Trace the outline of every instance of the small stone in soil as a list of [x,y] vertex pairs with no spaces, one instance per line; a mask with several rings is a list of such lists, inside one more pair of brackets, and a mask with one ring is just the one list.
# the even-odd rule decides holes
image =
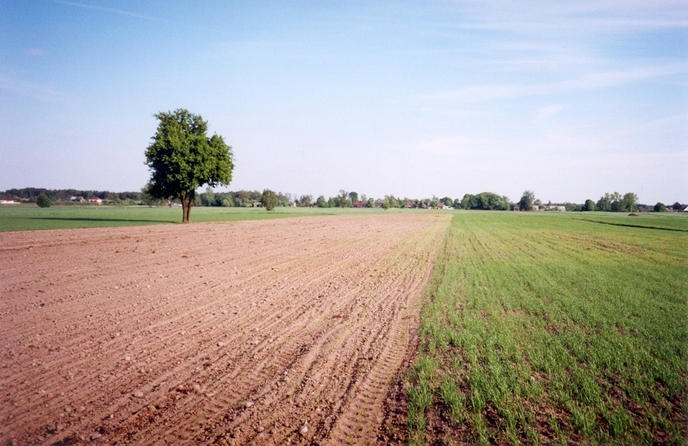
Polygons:
[[308,432],[308,428],[307,425],[304,424],[299,430],[299,432],[303,437]]
[[93,433],[90,437],[90,438],[92,441],[97,439],[101,437],[102,436],[101,434],[96,432],[97,433]]
[[133,396],[137,398],[142,398],[144,395],[142,391],[138,390],[134,392],[133,391]]
[[244,404],[245,409],[246,408],[249,408],[255,404],[251,401],[246,401]]

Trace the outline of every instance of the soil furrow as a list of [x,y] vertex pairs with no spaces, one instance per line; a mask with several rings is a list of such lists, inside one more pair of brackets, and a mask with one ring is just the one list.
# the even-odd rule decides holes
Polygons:
[[420,297],[450,219],[431,214],[332,217],[151,227],[0,233],[0,279],[2,295],[0,302],[0,444],[51,444],[57,442],[115,444],[181,444],[196,443],[243,444],[374,443],[379,436],[390,379],[399,369],[417,327]]

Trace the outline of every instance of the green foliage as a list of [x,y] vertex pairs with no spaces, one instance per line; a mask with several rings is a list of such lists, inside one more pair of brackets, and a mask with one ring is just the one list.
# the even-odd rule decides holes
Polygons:
[[582,208],[582,211],[595,211],[595,204],[591,199],[587,199],[584,204]]
[[311,207],[313,199],[312,195],[302,195],[298,200],[298,205],[302,207]]
[[685,208],[685,206],[678,202],[676,202],[672,205],[672,209],[676,212],[682,212]]
[[51,200],[50,200],[46,194],[40,194],[37,198],[36,203],[39,207],[43,208],[47,208],[51,206],[52,204]]
[[666,207],[663,203],[659,202],[654,206],[654,211],[657,212],[666,212]]
[[329,203],[325,200],[324,196],[320,195],[317,199],[316,202],[316,206],[320,208],[325,208],[329,207],[328,204]]
[[148,193],[153,197],[163,199],[175,198],[181,200],[183,209],[183,222],[190,222],[190,211],[196,197],[196,189],[206,184],[211,187],[230,184],[232,177],[233,164],[231,147],[226,144],[221,136],[214,134],[211,138],[207,137],[207,122],[202,119],[200,115],[195,115],[184,109],[179,109],[172,112],[160,112],[154,116],[160,121],[153,141],[145,151],[146,163],[152,173],[148,186]]
[[336,197],[336,207],[346,208],[352,206],[351,200],[348,198],[349,194],[344,190],[339,190],[340,193],[338,197]]
[[484,210],[508,210],[509,207],[507,198],[490,192],[484,192],[476,195],[466,194],[461,201],[461,208],[465,209]]
[[535,200],[534,192],[527,190],[523,194],[519,202],[519,206],[521,211],[532,211]]
[[349,192],[348,195],[349,200],[353,203],[354,202],[359,201],[359,197],[357,192],[353,191],[351,192]]
[[[452,432],[456,444],[537,444],[545,439],[551,444],[686,444],[681,425],[686,422],[685,391],[688,386],[688,327],[685,323],[688,307],[684,286],[688,271],[688,253],[685,249],[686,219],[665,215],[596,217],[608,224],[593,225],[588,215],[564,214],[459,213],[454,216],[424,299],[419,360],[409,379],[409,436],[412,444],[422,444],[426,413],[432,412],[433,421],[448,424],[437,429]],[[628,223],[676,229],[672,230],[619,226]]]
[[266,210],[271,211],[274,209],[277,204],[278,200],[277,195],[271,190],[265,189],[260,200],[262,205]]

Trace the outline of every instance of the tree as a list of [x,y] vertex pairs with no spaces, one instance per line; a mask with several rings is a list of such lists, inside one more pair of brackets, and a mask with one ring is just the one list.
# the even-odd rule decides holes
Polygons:
[[154,115],[159,121],[157,131],[145,153],[147,165],[152,174],[148,185],[148,192],[153,198],[168,199],[175,198],[181,200],[183,213],[182,221],[186,223],[190,222],[190,212],[196,197],[196,189],[206,184],[211,187],[230,184],[232,177],[233,163],[232,148],[225,143],[223,138],[215,133],[211,138],[207,137],[207,122],[199,115],[195,115],[184,109],[178,109],[172,112],[161,112]]
[[277,194],[271,190],[265,189],[260,200],[263,207],[265,207],[269,211],[273,210],[277,204],[278,200]]
[[337,207],[345,208],[351,206],[351,202],[348,198],[349,193],[344,190],[339,190],[340,194],[339,194],[337,203]]
[[316,201],[316,206],[320,208],[327,208],[328,206],[328,204],[324,197],[322,195],[318,197]]
[[679,202],[675,202],[672,206],[672,208],[674,211],[675,212],[682,212],[685,207],[680,203]]
[[519,206],[521,211],[532,211],[535,199],[534,192],[526,190],[523,194],[519,202]]
[[635,193],[629,192],[622,197],[621,202],[622,211],[627,212],[632,212],[638,209],[637,205],[638,197]]
[[42,208],[46,208],[50,207],[52,203],[51,201],[46,194],[42,193],[37,198],[36,202],[38,206]]
[[607,211],[605,212],[611,211],[611,202],[612,204],[611,196],[609,193],[605,193],[605,195],[601,197],[598,201],[596,205],[596,210],[601,211]]
[[207,187],[205,193],[201,193],[201,201],[203,206],[214,206],[215,204],[215,195],[213,190],[211,187]]
[[657,212],[666,212],[666,207],[663,203],[659,202],[654,206],[654,211]]
[[359,201],[359,197],[357,192],[353,191],[351,192],[349,192],[348,195],[349,198],[352,203],[355,202]]
[[595,211],[595,204],[591,199],[587,199],[584,204],[582,208],[582,211]]
[[299,200],[300,205],[303,207],[311,207],[313,198],[312,195],[302,195]]

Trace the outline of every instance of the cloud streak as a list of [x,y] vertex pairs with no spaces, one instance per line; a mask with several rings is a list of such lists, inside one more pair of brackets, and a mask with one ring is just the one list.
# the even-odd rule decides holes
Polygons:
[[416,98],[422,101],[463,101],[474,102],[556,94],[572,93],[577,91],[592,90],[625,85],[680,73],[685,73],[688,69],[686,64],[666,66],[601,72],[584,75],[577,78],[546,83],[532,84],[513,83],[509,84],[492,84],[471,86],[432,94],[421,95]]
[[168,23],[174,23],[169,21],[155,17],[140,14],[129,11],[112,8],[108,8],[104,7],[73,2],[64,1],[58,0],[52,0],[52,2],[64,5],[77,7],[94,10],[127,16],[137,18]]

